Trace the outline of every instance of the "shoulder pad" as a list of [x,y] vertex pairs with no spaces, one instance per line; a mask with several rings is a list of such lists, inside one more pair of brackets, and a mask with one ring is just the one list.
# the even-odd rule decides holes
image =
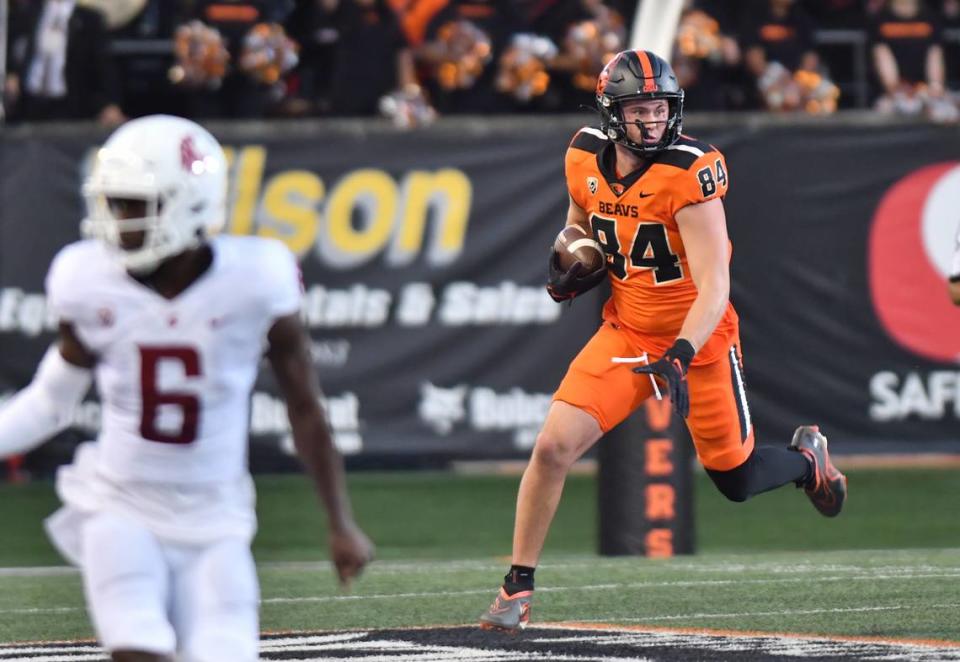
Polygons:
[[704,154],[717,151],[712,145],[686,136],[682,136],[674,144],[663,150],[657,159],[657,163],[673,166],[684,170],[688,169]]
[[578,131],[572,140],[569,146],[572,149],[577,149],[595,154],[599,152],[608,142],[607,138],[599,129],[592,127],[584,127]]

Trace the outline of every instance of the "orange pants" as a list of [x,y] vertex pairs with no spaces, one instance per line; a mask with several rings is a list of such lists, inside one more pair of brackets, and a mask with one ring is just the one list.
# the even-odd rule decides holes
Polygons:
[[[698,457],[705,468],[720,471],[731,470],[747,460],[755,444],[744,384],[738,334],[735,333],[725,356],[709,363],[691,366],[687,376],[690,399],[690,412],[686,422],[692,437]],[[637,364],[618,364],[610,362],[612,357],[635,357],[649,351],[643,337],[606,320],[573,361],[554,396],[554,400],[562,401],[582,409],[596,419],[605,434],[625,419],[654,392],[648,375],[634,373],[632,369]],[[656,360],[660,356],[652,355],[649,360]]]

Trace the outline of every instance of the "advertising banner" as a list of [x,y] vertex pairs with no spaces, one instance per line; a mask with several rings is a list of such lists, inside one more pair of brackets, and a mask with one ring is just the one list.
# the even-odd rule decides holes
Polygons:
[[[570,307],[554,304],[543,291],[548,247],[564,221],[567,203],[562,162],[567,143],[584,118],[471,122],[450,119],[434,129],[403,133],[377,125],[230,127],[217,131],[231,162],[229,232],[279,237],[300,257],[305,285],[304,315],[338,445],[346,454],[401,462],[430,458],[498,458],[526,456],[565,367],[596,327],[603,292],[594,292]],[[960,311],[948,301],[945,276],[960,213],[960,136],[948,129],[918,125],[713,126],[699,132],[692,123],[690,132],[717,145],[727,157],[731,182],[725,208],[733,247],[731,298],[739,313],[751,414],[764,443],[786,443],[794,426],[814,422],[824,427],[834,449],[960,449]],[[55,329],[47,314],[42,279],[59,247],[78,238],[83,209],[79,187],[101,135],[70,132],[10,131],[0,134],[0,394],[8,395],[28,382]],[[253,467],[264,470],[292,466],[284,406],[265,369],[252,397],[251,420]],[[68,458],[74,441],[95,435],[100,412],[94,396],[78,411],[75,429],[30,457],[33,466],[49,466]]]
[[[565,220],[567,200],[563,177],[563,155],[571,132],[530,127],[516,140],[511,130],[451,130],[432,133],[336,132],[310,136],[286,135],[259,141],[220,134],[231,163],[230,232],[280,238],[300,257],[305,287],[303,314],[337,444],[344,453],[382,456],[515,457],[529,451],[566,364],[598,324],[599,292],[570,308],[555,304],[544,292],[548,248]],[[54,321],[47,317],[42,283],[47,267],[59,247],[78,238],[83,209],[79,189],[95,143],[94,138],[3,137],[0,166],[0,391],[8,393],[28,382],[44,349],[53,340]],[[284,405],[265,369],[253,395],[251,411],[252,455],[256,467],[275,468],[292,449]],[[77,437],[95,434],[100,410],[93,398],[79,412]]]

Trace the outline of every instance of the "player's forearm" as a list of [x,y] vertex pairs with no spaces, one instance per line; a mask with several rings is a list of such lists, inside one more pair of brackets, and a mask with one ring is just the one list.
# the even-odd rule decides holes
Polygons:
[[412,52],[408,47],[398,52],[397,57],[397,77],[398,87],[404,89],[417,84],[414,59]]
[[942,47],[935,45],[928,50],[925,69],[926,70],[927,82],[933,92],[938,93],[943,92],[945,81],[945,65],[943,51]]
[[899,73],[896,61],[888,46],[884,44],[879,44],[874,47],[874,62],[878,77],[884,89],[887,93],[891,93],[895,91],[899,83]]
[[30,386],[15,394],[0,410],[0,459],[28,452],[51,436],[65,428],[67,423],[63,421],[49,402]]
[[32,382],[18,393],[0,409],[0,458],[23,453],[30,450],[69,425],[76,407],[89,388],[92,378],[89,370],[72,365],[64,360],[56,346],[50,348],[42,361]]
[[762,75],[766,67],[767,63],[765,54],[762,48],[756,47],[752,47],[748,49],[745,58],[745,62],[749,71],[758,78]]
[[348,528],[353,524],[352,512],[346,490],[343,461],[332,440],[326,420],[321,410],[317,406],[290,410],[290,419],[294,441],[298,454],[314,484],[326,512],[331,530],[338,531]]
[[717,279],[702,284],[698,291],[698,295],[687,314],[678,337],[684,338],[692,343],[694,347],[698,351],[708,340],[726,311],[729,297],[729,284]]

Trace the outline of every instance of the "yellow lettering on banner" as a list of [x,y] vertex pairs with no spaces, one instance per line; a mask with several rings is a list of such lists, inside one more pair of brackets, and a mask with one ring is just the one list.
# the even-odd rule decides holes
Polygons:
[[657,528],[659,529],[652,529],[645,535],[645,547],[647,556],[652,557],[672,557],[674,554],[672,531],[668,529]]
[[472,185],[465,173],[452,167],[431,171],[417,170],[407,173],[398,184],[391,175],[379,169],[368,168],[349,171],[328,191],[323,180],[315,173],[305,170],[279,171],[264,185],[267,150],[263,145],[251,145],[240,148],[223,148],[229,169],[228,232],[239,235],[257,234],[282,240],[301,257],[315,245],[319,258],[336,269],[354,268],[385,251],[386,263],[395,266],[409,263],[422,253],[430,264],[445,264],[455,259],[463,251],[472,201]]
[[302,170],[284,171],[270,180],[266,187],[263,202],[264,209],[272,224],[262,224],[258,231],[259,236],[271,237],[281,240],[298,256],[302,256],[313,244],[316,238],[318,223],[317,205],[326,193],[322,180],[311,172]]
[[394,245],[394,262],[408,262],[422,249],[426,230],[426,222],[432,206],[438,215],[434,222],[435,236],[431,258],[435,262],[443,262],[445,257],[459,254],[464,244],[472,196],[472,186],[465,174],[459,170],[446,168],[433,173],[425,171],[414,171],[408,174],[402,185],[404,202],[397,239]]
[[[326,212],[329,237],[336,250],[352,254],[369,255],[382,249],[390,238],[397,207],[397,188],[393,179],[383,171],[372,169],[361,169],[353,172],[340,181],[330,196]],[[362,228],[355,228],[352,216],[355,205],[364,210]]]
[[228,167],[233,169],[232,185],[228,197],[233,202],[228,229],[232,234],[243,235],[252,234],[254,229],[254,216],[260,193],[260,189],[266,158],[266,149],[262,146],[249,146],[242,149],[234,164],[234,150],[226,147],[224,151],[228,161]]

